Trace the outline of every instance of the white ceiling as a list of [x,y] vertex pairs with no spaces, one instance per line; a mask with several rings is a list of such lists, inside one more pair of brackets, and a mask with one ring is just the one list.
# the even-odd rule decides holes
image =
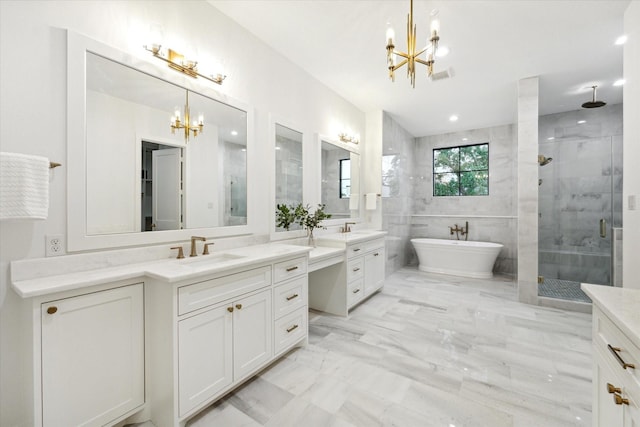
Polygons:
[[[388,79],[386,67],[385,32],[388,21],[393,25],[396,35],[396,50],[406,51],[406,22],[410,4],[409,0],[279,0],[208,0],[212,5],[247,29],[259,38],[365,112],[381,109],[389,113],[415,137],[510,123],[517,120],[517,81],[523,78],[540,75],[540,111],[541,115],[579,109],[582,103],[591,99],[590,85],[598,84],[598,98],[610,104],[622,103],[622,87],[612,87],[613,82],[622,77],[622,47],[614,45],[615,39],[623,33],[623,13],[631,0],[493,0],[414,0],[414,21],[417,26],[417,37],[426,44],[430,10],[438,9],[441,22],[441,45],[450,48],[450,55],[436,61],[435,72],[451,68],[453,78],[431,82],[426,77],[426,68],[418,63],[415,90],[406,77],[406,66],[396,72],[395,84]],[[448,119],[453,113],[460,119],[452,124]]]

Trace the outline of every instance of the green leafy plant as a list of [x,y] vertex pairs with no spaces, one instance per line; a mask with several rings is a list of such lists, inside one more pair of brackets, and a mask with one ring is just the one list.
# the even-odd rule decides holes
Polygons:
[[319,204],[315,211],[311,213],[311,205],[303,205],[301,203],[295,206],[291,205],[278,204],[276,212],[276,226],[284,228],[288,231],[291,225],[295,223],[306,229],[308,233],[313,234],[313,230],[317,228],[323,228],[321,222],[325,219],[331,218],[331,214],[324,212],[325,204]]

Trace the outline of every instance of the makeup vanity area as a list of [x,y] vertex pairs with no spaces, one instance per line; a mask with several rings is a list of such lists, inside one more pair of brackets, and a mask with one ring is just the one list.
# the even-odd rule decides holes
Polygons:
[[[306,230],[272,230],[270,235],[258,234],[249,218],[265,211],[249,198],[251,153],[254,148],[253,111],[247,105],[206,89],[191,80],[83,36],[68,31],[68,68],[67,249],[70,255],[11,262],[11,286],[25,302],[31,340],[34,425],[39,426],[84,425],[114,425],[152,420],[157,427],[184,426],[191,417],[308,339],[308,309],[343,315],[380,289],[384,279],[384,232],[358,229],[362,219],[358,146],[316,134],[311,142],[288,121],[270,117],[270,141],[274,147],[270,175],[275,184],[273,213],[276,203],[303,203],[303,191],[317,181],[316,195],[334,217],[323,224],[332,229],[316,238],[317,247],[304,246]],[[175,125],[175,104],[203,114],[198,137],[189,127],[170,134],[165,118],[171,116]],[[176,250],[191,238],[194,256],[176,260]],[[352,232],[338,233],[337,228],[347,220],[357,225]],[[117,133],[110,133],[114,117],[120,120]],[[302,168],[315,158],[318,167]],[[136,91],[119,82],[135,82]],[[121,164],[118,175],[113,173],[113,164]],[[205,247],[214,244],[209,255],[203,255]]]

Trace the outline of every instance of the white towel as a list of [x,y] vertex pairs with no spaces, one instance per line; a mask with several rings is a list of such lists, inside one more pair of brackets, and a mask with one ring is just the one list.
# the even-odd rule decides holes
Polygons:
[[14,153],[0,152],[0,220],[11,219],[46,219],[48,215],[49,197],[49,160],[45,157]]
[[376,210],[377,194],[375,193],[366,193],[365,198],[366,211],[367,210]]

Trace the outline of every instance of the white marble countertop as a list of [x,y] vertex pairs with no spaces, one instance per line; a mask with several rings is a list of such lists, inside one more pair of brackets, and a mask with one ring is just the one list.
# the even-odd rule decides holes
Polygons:
[[324,246],[315,246],[309,253],[309,263],[313,263],[318,262],[337,255],[343,255],[345,252],[345,248],[341,248]]
[[[50,275],[28,279],[16,280],[12,277],[12,287],[22,298],[27,298],[71,290],[123,280],[146,276],[162,280],[171,283],[187,280],[255,264],[273,261],[278,259],[308,254],[313,248],[304,246],[269,243],[232,249],[206,256],[201,256],[179,260],[172,258],[159,259],[142,262]],[[20,268],[28,268],[29,259],[21,262],[27,263]],[[31,262],[37,263],[38,259]]]
[[592,299],[593,303],[609,317],[636,346],[640,348],[640,290],[588,284],[581,284],[582,290]]
[[323,241],[328,242],[337,242],[347,244],[356,243],[364,241],[371,240],[385,236],[387,233],[386,231],[368,230],[356,230],[346,233],[338,233],[316,236],[316,243],[321,245]]

